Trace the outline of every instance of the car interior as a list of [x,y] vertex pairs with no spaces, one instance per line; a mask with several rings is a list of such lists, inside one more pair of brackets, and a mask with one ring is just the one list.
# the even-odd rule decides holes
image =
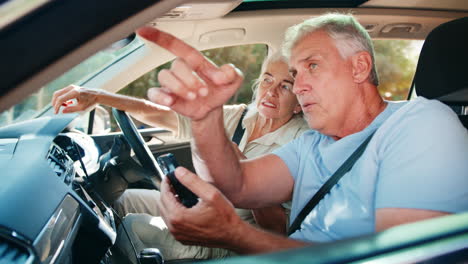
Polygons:
[[[116,56],[74,81],[77,85],[118,92],[142,76],[171,61],[175,57],[163,49],[136,36],[133,31],[146,24],[171,33],[201,51],[241,45],[264,44],[269,54],[280,50],[284,30],[310,17],[334,11],[352,13],[374,39],[424,40],[407,100],[419,96],[439,100],[448,105],[456,112],[464,126],[468,129],[468,76],[465,71],[468,53],[468,3],[464,1],[371,0],[315,1],[170,0],[150,1],[105,0],[101,1],[83,0],[79,1],[40,1],[16,17],[8,16],[19,1],[7,1],[0,6],[0,50],[3,59],[0,83],[0,252],[0,263],[115,263],[114,245],[120,220],[111,205],[127,188],[158,188],[162,173],[154,160],[164,154],[173,153],[181,165],[194,171],[189,140],[178,140],[170,131],[160,128],[142,128],[125,112],[99,106],[79,113],[55,115],[49,102],[42,103],[30,117],[16,120],[10,116],[26,108],[23,100],[39,95],[49,83],[70,84],[61,82],[60,77],[101,51],[117,51]],[[465,263],[468,259],[468,212],[395,227],[378,233],[340,241],[273,253],[208,261],[212,263],[336,263]],[[118,129],[109,131],[112,121]],[[168,261],[189,263],[196,260]],[[149,263],[159,263],[155,256]]]
[[424,45],[421,51],[413,83],[416,93],[421,96],[431,99],[437,99],[452,107],[459,117],[463,125],[468,129],[468,121],[466,113],[463,113],[462,107],[466,105],[468,101],[468,80],[464,75],[464,63],[468,58],[468,53],[464,47],[468,44],[468,38],[465,34],[461,35],[457,34],[467,28],[468,24],[468,20],[466,17],[443,24],[432,31],[427,37]]

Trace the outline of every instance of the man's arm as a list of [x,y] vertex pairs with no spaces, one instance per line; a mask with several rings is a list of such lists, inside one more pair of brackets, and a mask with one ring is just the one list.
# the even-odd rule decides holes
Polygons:
[[380,231],[397,225],[419,221],[463,211],[468,207],[468,201],[461,197],[467,197],[468,176],[468,164],[466,160],[468,153],[468,135],[461,125],[457,116],[447,107],[438,102],[420,98],[402,107],[399,111],[404,117],[397,119],[393,119],[393,123],[386,123],[392,127],[394,132],[386,134],[383,140],[379,144],[381,155],[385,158],[379,163],[380,169],[377,182],[375,207],[376,231]]
[[302,247],[312,244],[301,241],[292,239],[276,234],[271,233],[257,228],[245,222],[243,222],[237,229],[233,238],[231,242],[227,248],[237,253],[244,254],[258,254],[263,253],[274,252],[280,250]]
[[286,235],[287,231],[287,219],[288,215],[285,213],[286,209],[279,205],[274,205],[274,206],[257,209],[252,209],[252,213],[257,224],[264,229],[274,232],[278,234]]
[[223,195],[220,191],[210,184],[202,180],[197,176],[184,168],[180,167],[174,172],[179,181],[201,198],[199,202],[191,208],[184,207],[177,199],[172,192],[167,179],[163,180],[161,184],[161,199],[158,201],[161,214],[170,231],[178,241],[184,244],[190,244],[229,249],[238,253],[247,254],[265,253],[284,249],[301,247],[308,245],[307,243],[291,239],[264,231],[258,229],[245,222],[236,214],[232,205]]
[[[151,101],[164,105],[181,114],[190,118],[192,122],[192,134],[195,140],[195,148],[207,168],[203,174],[204,178],[215,183],[238,207],[257,208],[287,201],[292,192],[293,180],[287,167],[281,159],[273,155],[269,155],[264,158],[239,163],[237,155],[225,133],[223,118],[222,106],[235,92],[241,85],[243,80],[242,73],[232,65],[216,66],[195,49],[174,36],[150,27],[145,27],[138,30],[139,35],[169,51],[178,57],[171,66],[170,70],[161,71],[157,76],[162,88],[148,90],[148,96]],[[259,201],[266,201],[266,205]]]
[[262,156],[258,158],[247,160],[239,160],[236,150],[227,136],[223,124],[223,116],[222,111],[214,110],[207,117],[200,121],[192,121],[192,134],[195,139],[193,143],[196,160],[207,168],[201,176],[205,180],[214,183],[237,207],[246,208],[260,208],[277,204],[290,200],[294,183],[293,179],[286,164],[278,156],[271,154]]
[[378,232],[398,225],[425,220],[432,218],[437,217],[445,216],[451,214],[446,212],[427,210],[418,209],[400,208],[383,208],[381,209],[377,209],[376,216],[375,231]]

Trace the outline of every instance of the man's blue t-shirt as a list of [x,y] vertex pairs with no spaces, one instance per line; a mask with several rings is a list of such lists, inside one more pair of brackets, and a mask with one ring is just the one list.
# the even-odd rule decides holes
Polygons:
[[350,171],[344,175],[341,179],[306,218],[302,224],[301,229],[292,234],[290,238],[313,242],[326,242],[375,232],[375,211],[380,208],[414,208],[455,213],[468,210],[468,133],[452,110],[440,102],[420,97],[412,101],[399,103],[389,102],[385,110],[364,130],[336,141],[315,131],[307,131],[299,138],[273,152],[286,163],[295,182],[294,186],[290,222],[294,220],[298,214],[315,193],[373,131],[376,131],[363,154]]

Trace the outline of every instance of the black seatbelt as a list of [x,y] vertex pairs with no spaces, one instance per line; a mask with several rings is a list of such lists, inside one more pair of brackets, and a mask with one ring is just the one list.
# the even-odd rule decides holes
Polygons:
[[326,194],[330,192],[331,188],[341,179],[341,177],[349,171],[365,150],[375,131],[354,151],[354,152],[338,169],[329,179],[315,194],[311,199],[305,206],[298,215],[291,225],[288,230],[288,236],[295,232],[295,231],[299,229],[302,223],[305,218],[314,208]]
[[247,107],[243,112],[237,126],[233,136],[232,139],[232,141],[239,145],[240,142],[244,133],[245,129],[242,125],[242,122],[247,112]]

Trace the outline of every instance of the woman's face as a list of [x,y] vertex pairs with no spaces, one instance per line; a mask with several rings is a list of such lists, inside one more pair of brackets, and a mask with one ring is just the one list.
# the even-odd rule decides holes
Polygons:
[[268,63],[266,70],[261,77],[260,82],[258,86],[256,103],[259,113],[266,118],[288,120],[293,116],[294,112],[299,113],[301,109],[296,97],[292,91],[294,80],[292,76],[290,75],[287,63],[280,61]]

